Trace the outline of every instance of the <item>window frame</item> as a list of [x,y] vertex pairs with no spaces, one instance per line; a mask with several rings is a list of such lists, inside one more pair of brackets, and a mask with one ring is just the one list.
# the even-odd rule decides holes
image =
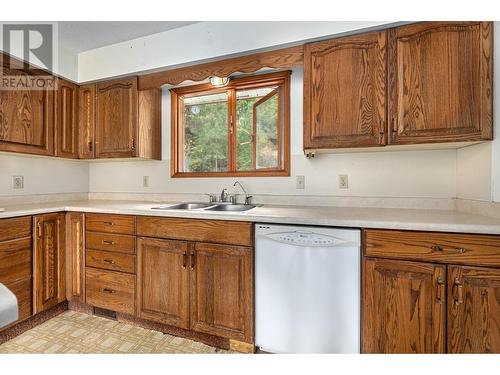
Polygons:
[[[210,83],[187,86],[170,89],[171,99],[171,177],[177,178],[206,177],[265,177],[290,176],[290,77],[291,71],[283,71],[274,73],[262,74],[232,79],[226,87],[214,88]],[[278,146],[279,160],[282,160],[282,165],[277,168],[246,171],[237,171],[237,134],[236,91],[253,88],[264,87],[274,85],[282,86],[284,100],[280,101],[278,119],[283,118],[283,125],[278,128],[278,135],[282,137]],[[210,94],[227,92],[228,98],[228,171],[216,172],[183,172],[184,140],[182,98]],[[231,116],[234,120],[231,125]],[[257,146],[254,140],[253,147]],[[254,152],[253,158],[257,157]]]

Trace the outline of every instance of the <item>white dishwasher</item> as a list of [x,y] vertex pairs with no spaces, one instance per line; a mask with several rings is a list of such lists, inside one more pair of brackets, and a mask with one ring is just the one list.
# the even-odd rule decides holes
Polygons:
[[360,231],[353,229],[256,224],[255,229],[255,293],[256,313],[255,322],[256,334],[255,343],[263,351],[275,353],[360,353]]

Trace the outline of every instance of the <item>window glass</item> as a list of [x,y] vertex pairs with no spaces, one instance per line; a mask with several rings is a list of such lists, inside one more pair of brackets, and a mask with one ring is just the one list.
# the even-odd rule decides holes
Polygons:
[[226,92],[220,93],[188,97],[184,98],[183,103],[184,144],[183,165],[184,172],[219,172],[228,170],[228,97]]

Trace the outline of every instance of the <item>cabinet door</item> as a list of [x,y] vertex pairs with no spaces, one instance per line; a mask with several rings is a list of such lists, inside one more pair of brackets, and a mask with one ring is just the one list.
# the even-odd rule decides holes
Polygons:
[[74,212],[68,212],[66,215],[66,226],[65,226],[66,242],[66,298],[70,301],[84,302],[84,263],[85,259],[84,255],[85,241],[85,230],[84,225],[85,221],[84,216],[86,214]]
[[459,266],[449,266],[448,271],[448,327],[447,332],[449,353],[500,353],[500,269]]
[[306,45],[304,51],[304,149],[373,146],[385,144],[386,110],[386,32],[376,32]]
[[425,22],[396,28],[389,31],[389,87],[388,110],[391,120],[389,143],[398,144],[462,141],[475,141],[483,139],[492,139],[492,74],[493,70],[492,23],[488,22]]
[[196,243],[193,247],[190,254],[191,282],[190,296],[191,326],[193,330],[203,332],[249,343],[253,343],[253,248],[203,243]]
[[65,80],[59,79],[57,87],[55,106],[56,140],[55,155],[60,157],[73,158],[78,158],[78,86]]
[[95,114],[96,86],[94,85],[87,85],[79,87],[79,113],[78,117],[79,123],[79,158],[84,159],[94,159]]
[[363,258],[363,297],[362,347],[364,353],[443,353],[445,349],[444,331],[445,327],[446,270],[444,266],[426,263],[398,261],[370,258]]
[[188,242],[140,238],[136,241],[138,245],[137,252],[137,312],[139,317],[183,328],[189,328],[189,284],[188,279],[189,275],[187,267],[188,257]]
[[[53,113],[54,99],[53,90],[0,90],[0,151],[27,153],[41,155],[54,155],[54,122]],[[2,68],[2,74],[6,76],[28,76],[25,72],[6,68]]]
[[97,85],[97,110],[96,133],[96,158],[132,157],[136,156],[136,149],[135,144],[137,140],[138,130],[138,104],[137,77],[101,83]]
[[64,214],[59,213],[36,216],[34,218],[34,260],[33,264],[34,286],[34,313],[38,313],[56,305],[65,299],[64,254],[65,247],[64,230]]

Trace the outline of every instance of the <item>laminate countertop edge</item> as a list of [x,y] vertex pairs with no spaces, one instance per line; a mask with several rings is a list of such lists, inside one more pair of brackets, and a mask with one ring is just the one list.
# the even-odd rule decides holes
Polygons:
[[340,207],[291,206],[263,205],[246,212],[238,213],[172,210],[153,210],[152,207],[169,205],[177,202],[145,202],[102,200],[84,200],[82,201],[67,201],[4,205],[5,211],[0,213],[0,219],[4,218],[34,215],[64,211],[95,213],[122,214],[144,216],[171,217],[198,219],[225,220],[265,223],[327,226],[357,228],[370,228],[443,232],[487,234],[500,234],[500,218],[486,216],[450,210],[382,208]]

